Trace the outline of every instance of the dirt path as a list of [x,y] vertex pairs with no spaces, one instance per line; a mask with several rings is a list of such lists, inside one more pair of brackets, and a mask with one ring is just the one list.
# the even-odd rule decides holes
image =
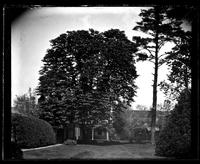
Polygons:
[[122,144],[120,145],[99,146],[93,145],[63,145],[44,149],[28,151],[24,152],[24,158],[27,159],[162,159],[162,157],[155,156],[154,153],[154,147],[150,144]]

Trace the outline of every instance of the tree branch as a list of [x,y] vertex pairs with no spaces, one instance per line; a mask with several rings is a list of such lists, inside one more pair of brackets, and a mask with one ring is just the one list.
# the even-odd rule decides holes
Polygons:
[[154,64],[155,64],[155,62],[151,60],[147,60],[150,62]]
[[138,51],[147,50],[150,54],[150,55],[154,56],[151,51],[151,50],[148,49],[148,48],[144,48]]
[[151,49],[146,48],[150,53],[153,57],[154,56],[151,51],[156,52],[153,50],[149,50]]
[[163,56],[168,55],[165,53],[161,55],[157,58],[159,59]]
[[165,43],[165,41],[161,41],[161,42],[158,47],[158,52],[161,48]]
[[165,62],[161,63],[160,64],[159,62],[158,67],[162,66]]

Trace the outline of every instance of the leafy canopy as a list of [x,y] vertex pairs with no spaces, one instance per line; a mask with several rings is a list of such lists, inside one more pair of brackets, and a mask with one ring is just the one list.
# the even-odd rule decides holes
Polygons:
[[135,44],[129,40],[127,38],[123,31],[116,29],[112,29],[101,33],[92,29],[88,31],[83,30],[73,31],[69,31],[50,41],[51,43],[51,48],[47,50],[47,53],[43,59],[44,65],[40,71],[38,93],[40,96],[40,109],[42,110],[41,117],[56,126],[62,126],[69,123],[94,124],[104,119],[109,119],[111,108],[114,110],[116,105],[123,99],[126,103],[132,102],[136,92],[136,86],[134,83],[135,78],[137,77],[135,65],[134,54],[136,50]]

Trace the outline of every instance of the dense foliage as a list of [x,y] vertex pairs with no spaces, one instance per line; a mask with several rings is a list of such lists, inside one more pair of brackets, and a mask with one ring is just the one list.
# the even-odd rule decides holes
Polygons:
[[156,144],[156,150],[155,150],[157,155],[164,156],[179,157],[186,158],[190,156],[191,150],[191,94],[189,90],[184,90],[181,94],[179,98],[178,103],[173,110],[168,118],[166,126],[163,129],[160,134]]
[[18,114],[13,114],[12,117],[12,133],[14,141],[22,148],[28,148],[44,146],[54,144],[55,142],[55,135],[53,129],[50,124],[43,120],[38,119],[33,117],[29,117],[24,115]]
[[51,40],[51,47],[43,59],[44,65],[40,73],[38,92],[40,96],[39,101],[39,105],[41,113],[39,118],[46,120],[53,126],[62,127],[70,123],[78,123],[83,125],[96,124],[103,120],[109,120],[111,116],[111,110],[115,110],[117,105],[121,100],[121,97],[127,103],[132,102],[136,92],[136,88],[134,81],[137,76],[135,66],[134,53],[136,50],[134,43],[127,38],[123,31],[112,29],[101,33],[92,29],[88,31],[83,30],[75,31],[68,31],[55,39]]

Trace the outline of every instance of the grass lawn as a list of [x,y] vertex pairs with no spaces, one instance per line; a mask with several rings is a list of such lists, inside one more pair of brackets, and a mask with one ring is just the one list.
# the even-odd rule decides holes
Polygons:
[[34,150],[24,151],[23,153],[24,159],[164,159],[161,157],[155,156],[154,153],[154,148],[151,144],[147,143],[149,144],[128,144],[110,145],[106,146],[90,145],[81,145],[83,144],[77,145],[62,145],[54,147],[46,148],[38,150]]

